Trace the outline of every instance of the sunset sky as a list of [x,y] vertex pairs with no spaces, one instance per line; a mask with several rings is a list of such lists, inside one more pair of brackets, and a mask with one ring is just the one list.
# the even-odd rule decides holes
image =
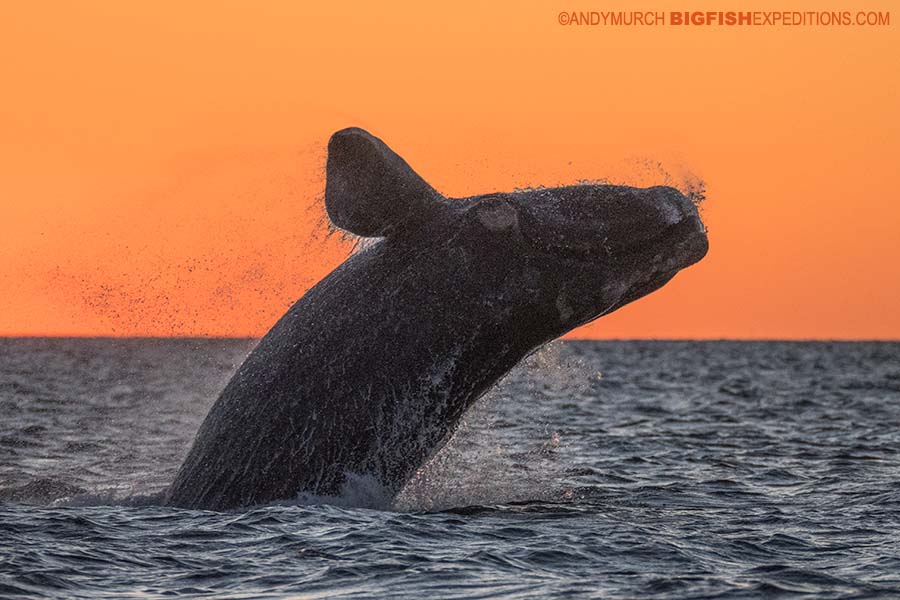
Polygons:
[[[271,2],[5,2],[0,13],[0,335],[261,335],[306,289],[344,259],[350,246],[323,227],[325,145],[332,131],[352,125],[364,127],[387,142],[436,188],[450,197],[603,178],[632,185],[683,185],[700,177],[708,190],[702,211],[710,232],[710,254],[657,293],[575,332],[577,337],[652,338],[900,338],[900,9],[891,13],[891,25],[879,27],[601,27],[559,25],[558,12],[568,10],[722,10],[722,2],[453,2],[440,9],[425,3]],[[782,2],[753,2],[753,10],[891,10],[893,2]]]

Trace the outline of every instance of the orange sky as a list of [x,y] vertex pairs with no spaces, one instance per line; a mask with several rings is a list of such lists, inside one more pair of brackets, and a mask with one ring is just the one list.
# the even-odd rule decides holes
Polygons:
[[[704,212],[710,231],[710,255],[657,293],[575,333],[581,337],[900,338],[900,116],[900,26],[843,28],[563,27],[556,20],[560,10],[660,9],[721,10],[721,2],[453,2],[440,9],[420,3],[271,2],[6,2],[0,13],[0,335],[260,335],[308,287],[341,261],[348,246],[321,228],[325,146],[330,132],[349,125],[363,126],[386,141],[443,193],[456,196],[605,177],[642,186],[700,176],[709,188]],[[755,2],[752,9],[890,10],[892,2]]]

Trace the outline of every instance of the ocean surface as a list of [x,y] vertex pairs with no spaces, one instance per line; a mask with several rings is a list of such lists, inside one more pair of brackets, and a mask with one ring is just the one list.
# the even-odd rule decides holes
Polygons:
[[390,506],[373,506],[364,492],[326,504],[297,501],[222,514],[158,507],[154,497],[172,478],[208,408],[254,342],[250,340],[172,340],[0,339],[0,598],[532,598],[900,598],[900,343],[670,342],[557,342],[529,358],[473,409],[453,439]]

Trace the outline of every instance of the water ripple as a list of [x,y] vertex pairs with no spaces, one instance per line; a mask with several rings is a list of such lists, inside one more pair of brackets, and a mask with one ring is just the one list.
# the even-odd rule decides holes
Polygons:
[[289,503],[225,513],[171,509],[155,505],[214,396],[252,342],[209,340],[0,340],[0,407],[5,417],[0,433],[0,597],[137,598],[205,597],[214,598],[571,598],[900,598],[900,370],[900,344],[620,342],[556,344],[514,372],[467,417],[465,426],[387,511]]

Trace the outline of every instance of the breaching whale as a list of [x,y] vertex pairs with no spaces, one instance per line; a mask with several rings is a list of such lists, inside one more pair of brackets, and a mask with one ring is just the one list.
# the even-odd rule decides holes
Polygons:
[[298,300],[249,354],[209,411],[186,458],[163,500],[168,505],[199,509],[222,510],[295,498],[301,492],[324,496],[340,496],[349,478],[362,476],[378,482],[387,498],[393,497],[450,435],[467,409],[518,362],[548,341],[658,289],[684,268],[700,260],[709,248],[705,229],[693,202],[671,187],[636,188],[608,185],[581,185],[451,199],[441,195],[379,139],[356,127],[335,132],[327,147],[325,208],[333,225],[358,236],[381,238],[345,261]]

